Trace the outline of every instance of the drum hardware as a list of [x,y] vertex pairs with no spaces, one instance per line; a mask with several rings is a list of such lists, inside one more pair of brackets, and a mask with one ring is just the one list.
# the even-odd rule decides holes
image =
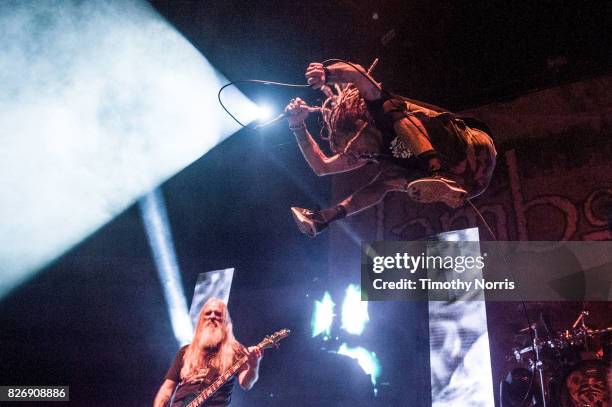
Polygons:
[[538,335],[538,331],[534,323],[531,328],[533,333],[533,346],[535,357],[534,363],[534,367],[537,371],[539,376],[542,401],[542,407],[547,407],[547,404],[545,390],[546,389],[544,380],[543,371],[544,365],[540,357],[540,350],[538,344],[539,340]]
[[586,328],[585,319],[585,317],[589,315],[589,312],[585,310],[582,310],[575,322],[573,323],[572,328],[572,329],[576,329],[576,328],[580,323],[582,328]]
[[[610,365],[612,358],[612,326],[600,329],[592,329],[587,326],[586,319],[590,312],[582,310],[570,328],[551,333],[545,320],[541,317],[547,338],[543,338],[535,324],[520,330],[521,335],[531,331],[530,341],[526,345],[512,348],[512,354],[506,358],[509,362],[513,360],[526,367],[515,367],[500,383],[500,400],[501,407],[512,407],[537,406],[546,407],[550,405],[566,407],[612,407],[612,369]],[[539,389],[531,388],[537,372]],[[530,386],[524,386],[528,372],[530,372]],[[505,402],[501,403],[501,394]]]
[[591,329],[587,329],[588,334],[591,335],[598,335],[608,333],[612,333],[612,327],[610,327],[606,328],[593,330]]

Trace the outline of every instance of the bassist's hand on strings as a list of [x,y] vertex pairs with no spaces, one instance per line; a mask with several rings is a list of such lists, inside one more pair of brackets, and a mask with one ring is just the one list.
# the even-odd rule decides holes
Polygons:
[[255,346],[250,346],[252,347],[247,348],[247,356],[248,360],[247,362],[251,367],[255,367],[259,366],[259,364],[263,356],[263,352],[259,347]]

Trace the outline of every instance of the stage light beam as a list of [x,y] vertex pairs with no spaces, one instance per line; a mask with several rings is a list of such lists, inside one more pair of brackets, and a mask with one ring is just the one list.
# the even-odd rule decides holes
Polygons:
[[191,340],[193,335],[193,326],[188,312],[186,299],[181,280],[170,229],[168,225],[167,212],[160,189],[156,189],[140,199],[139,204],[144,225],[166,301],[173,331],[177,340],[181,346],[188,344]]

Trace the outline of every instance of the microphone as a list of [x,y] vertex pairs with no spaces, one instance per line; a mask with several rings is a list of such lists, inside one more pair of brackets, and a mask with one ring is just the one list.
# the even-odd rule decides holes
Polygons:
[[[276,123],[281,120],[291,115],[291,114],[287,112],[283,112],[276,117],[264,123],[256,125],[253,130],[257,130],[271,125]],[[316,112],[321,110],[321,108],[319,107],[313,107],[303,106],[310,112]]]

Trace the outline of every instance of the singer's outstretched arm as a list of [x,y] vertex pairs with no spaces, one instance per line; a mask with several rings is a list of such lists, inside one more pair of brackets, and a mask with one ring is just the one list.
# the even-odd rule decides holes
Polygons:
[[293,131],[298,143],[300,149],[305,159],[317,176],[321,176],[340,173],[350,171],[361,167],[368,163],[368,161],[349,154],[336,154],[330,157],[326,156],[321,150],[319,146],[308,131],[305,126],[293,129]]
[[368,163],[368,159],[359,158],[349,154],[338,154],[328,157],[320,148],[318,144],[308,131],[304,122],[309,113],[308,107],[300,98],[292,100],[285,110],[288,114],[288,122],[298,142],[299,147],[305,159],[316,175],[320,176],[345,172],[353,170],[361,167]]

